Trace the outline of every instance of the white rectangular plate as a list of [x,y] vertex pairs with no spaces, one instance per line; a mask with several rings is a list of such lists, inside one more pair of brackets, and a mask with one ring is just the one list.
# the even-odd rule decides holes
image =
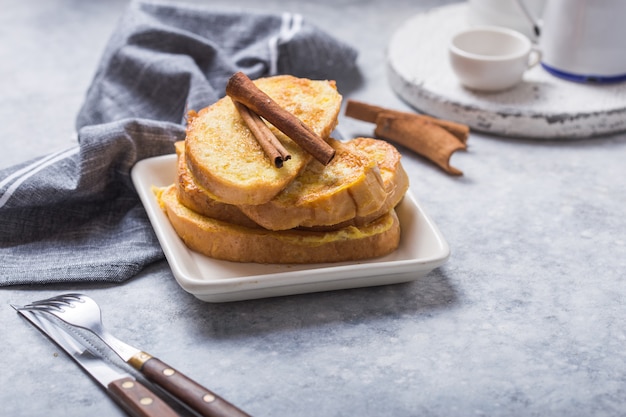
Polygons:
[[410,191],[396,210],[401,224],[401,241],[398,249],[389,255],[365,261],[300,265],[240,263],[213,259],[188,249],[176,233],[158,204],[152,191],[153,186],[162,187],[173,183],[176,179],[176,155],[172,154],[142,160],[133,167],[131,177],[152,224],[174,276],[181,287],[201,300],[209,302],[224,302],[332,290],[406,282],[419,279],[447,261],[450,254],[449,246],[434,223],[423,211]]

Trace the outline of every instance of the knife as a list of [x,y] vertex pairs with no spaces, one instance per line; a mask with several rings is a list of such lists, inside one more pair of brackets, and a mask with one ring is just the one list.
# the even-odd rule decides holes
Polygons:
[[186,407],[205,417],[252,417],[245,412],[159,359],[147,353],[120,340],[104,329],[101,320],[101,311],[99,305],[90,297],[80,294],[63,294],[49,299],[36,301],[20,308],[25,310],[42,312],[55,316],[70,326],[84,329],[89,331],[97,337],[125,362],[143,374],[147,379],[162,389]]
[[45,313],[23,310],[18,306],[11,304],[14,309],[58,345],[89,374],[106,389],[107,393],[132,417],[181,417],[172,408],[146,387],[129,374],[121,371],[109,364],[101,357],[88,348],[75,336],[64,329],[58,324],[52,322]]

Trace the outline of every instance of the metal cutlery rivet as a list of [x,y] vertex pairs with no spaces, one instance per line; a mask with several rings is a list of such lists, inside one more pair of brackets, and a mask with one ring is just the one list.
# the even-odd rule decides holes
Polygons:
[[125,381],[124,383],[123,381],[122,387],[126,389],[130,389],[134,387],[134,383],[131,381]]
[[144,397],[140,399],[140,403],[143,405],[151,405],[153,403],[153,399],[149,397]]
[[203,399],[204,402],[209,403],[215,400],[217,398],[213,395],[209,394],[205,394],[202,399]]
[[174,375],[175,371],[174,370],[170,368],[167,368],[163,370],[163,374],[166,376],[170,376]]

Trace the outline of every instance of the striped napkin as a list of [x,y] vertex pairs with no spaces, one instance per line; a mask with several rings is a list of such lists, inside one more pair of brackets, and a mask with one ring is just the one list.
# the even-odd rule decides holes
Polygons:
[[132,2],[125,12],[107,44],[84,103],[77,116],[77,146],[41,157],[0,171],[0,286],[68,282],[121,282],[135,275],[147,265],[164,258],[162,251],[130,179],[130,168],[141,159],[174,152],[173,143],[184,138],[184,117],[187,109],[201,109],[223,96],[227,79],[240,70],[251,78],[285,73],[316,79],[348,79],[356,70],[356,51],[307,22],[302,16],[288,13],[276,14],[235,13],[198,7],[149,2]]

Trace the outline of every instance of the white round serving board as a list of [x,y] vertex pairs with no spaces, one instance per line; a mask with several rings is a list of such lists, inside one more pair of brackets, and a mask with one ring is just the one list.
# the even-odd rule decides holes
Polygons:
[[469,26],[466,2],[433,9],[412,17],[395,32],[388,45],[387,60],[389,81],[394,91],[403,99],[419,111],[433,116],[466,124],[473,130],[509,137],[524,137],[542,139],[575,139],[626,131],[626,83],[596,85],[570,82],[552,76],[540,66],[536,66],[525,74],[523,82],[512,89],[503,92],[491,93],[474,92],[461,86],[449,65],[447,47],[450,38],[457,31]]

